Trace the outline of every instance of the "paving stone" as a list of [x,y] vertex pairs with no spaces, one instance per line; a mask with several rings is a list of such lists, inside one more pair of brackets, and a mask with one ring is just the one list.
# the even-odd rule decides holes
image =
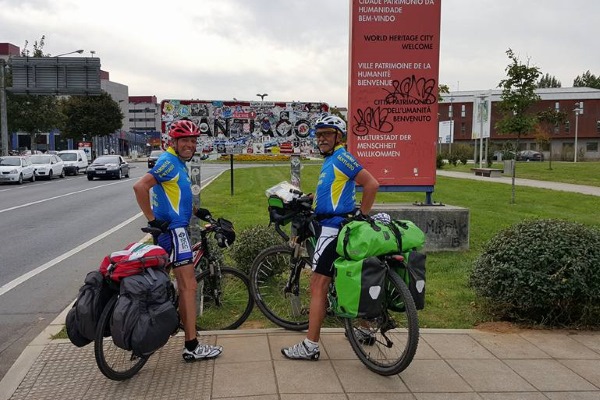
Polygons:
[[401,380],[405,383],[408,389],[413,393],[422,392],[436,393],[437,392],[473,392],[473,389],[443,360],[413,360],[409,367],[403,371],[400,375]]
[[598,389],[590,383],[557,361],[555,360],[505,360],[505,363],[537,389],[541,391],[588,391]]
[[500,360],[495,359],[491,360],[483,359],[471,359],[467,360],[448,360],[448,362],[457,373],[477,392],[495,392],[508,391],[512,392],[525,391],[535,391],[534,387],[526,381]]
[[366,392],[391,392],[396,393],[408,391],[405,384],[401,381],[398,375],[388,376],[379,375],[369,370],[358,360],[334,360],[332,363],[337,373],[345,392],[347,393]]

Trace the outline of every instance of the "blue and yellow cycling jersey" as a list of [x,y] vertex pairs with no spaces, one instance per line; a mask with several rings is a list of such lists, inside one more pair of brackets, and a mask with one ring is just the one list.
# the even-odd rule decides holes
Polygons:
[[[342,215],[350,213],[355,209],[355,185],[354,178],[363,168],[351,154],[345,150],[344,146],[338,146],[332,155],[325,158],[321,170],[318,181],[316,190],[314,207],[316,215]],[[320,220],[323,226],[335,227],[339,227],[344,218],[336,216]]]
[[192,200],[191,181],[188,174],[186,164],[178,157],[173,149],[170,146],[158,159],[154,167],[149,171],[154,177],[159,184],[153,187],[151,201],[153,212],[156,218],[170,222],[169,229],[173,229],[181,227],[188,227],[192,213]]

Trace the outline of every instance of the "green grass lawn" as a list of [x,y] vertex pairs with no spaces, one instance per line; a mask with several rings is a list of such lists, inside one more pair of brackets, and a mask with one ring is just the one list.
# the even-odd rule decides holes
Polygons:
[[[600,162],[580,162],[576,163],[570,162],[547,161],[541,162],[530,162],[518,161],[515,169],[517,178],[521,178],[569,183],[574,183],[593,186],[600,186]],[[467,172],[471,173],[471,168],[480,166],[477,164],[469,164],[465,165],[459,164],[456,166],[448,165],[444,165],[443,170],[448,171]],[[495,162],[491,167],[503,169],[503,162]]]
[[[501,229],[526,219],[543,218],[557,218],[575,221],[600,227],[600,214],[596,213],[600,199],[592,196],[525,187],[516,187],[516,204],[511,204],[511,185],[443,177],[437,178],[433,200],[446,204],[468,208],[470,212],[470,250],[465,252],[438,252],[428,254],[427,271],[427,301],[425,309],[420,312],[420,326],[432,328],[470,328],[481,322],[490,321],[491,317],[482,312],[472,291],[467,284],[473,262],[481,251],[482,245]],[[234,195],[230,195],[230,173],[223,174],[201,193],[202,204],[211,210],[214,216],[223,216],[233,221],[238,232],[247,227],[259,224],[268,224],[267,204],[264,190],[279,182],[290,179],[290,166],[271,166],[262,168],[235,169],[234,180]],[[600,163],[586,163],[572,164],[555,162],[547,177],[554,171],[557,176],[570,182],[591,184],[594,178],[586,179],[588,173],[600,176]],[[377,203],[408,203],[424,201],[424,193],[380,193],[377,197]],[[314,191],[320,165],[308,165],[303,167],[301,174],[302,189],[306,192]],[[517,164],[517,176],[536,178],[544,173],[547,163],[530,163]],[[466,166],[463,171],[470,171],[471,166]],[[600,187],[600,179],[595,181]],[[569,173],[573,176],[567,180]]]
[[[555,218],[569,220],[600,227],[600,215],[597,211],[600,201],[598,197],[526,187],[516,187],[516,204],[511,204],[511,185],[438,176],[433,197],[435,202],[468,208],[470,212],[470,250],[463,252],[437,252],[427,254],[427,292],[425,309],[419,312],[420,326],[426,328],[471,328],[479,323],[491,321],[491,317],[482,311],[473,292],[467,285],[473,262],[480,253],[484,243],[500,230],[523,220],[539,218]],[[233,221],[238,233],[245,228],[259,224],[268,225],[266,189],[282,181],[290,179],[290,164],[274,164],[269,166],[234,170],[234,194],[230,192],[230,172],[225,172],[200,193],[202,205],[210,209],[215,217],[224,217]],[[576,163],[553,162],[551,171],[547,162],[517,162],[517,177],[600,186],[600,163],[581,162]],[[424,201],[424,193],[378,193],[377,203],[410,203]],[[304,163],[301,175],[302,189],[306,192],[313,192],[316,185],[320,164]],[[274,327],[255,307],[247,323],[247,327]],[[454,167],[446,165],[443,170],[470,172],[471,165]],[[66,337],[64,330],[56,337]],[[493,166],[502,168],[502,164],[498,163]]]

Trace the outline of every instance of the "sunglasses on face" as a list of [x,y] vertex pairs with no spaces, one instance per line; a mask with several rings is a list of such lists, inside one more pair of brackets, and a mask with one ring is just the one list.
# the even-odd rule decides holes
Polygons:
[[315,133],[316,138],[320,138],[326,135],[330,135],[338,133],[337,132],[337,130],[333,129],[330,129],[326,130],[320,130]]

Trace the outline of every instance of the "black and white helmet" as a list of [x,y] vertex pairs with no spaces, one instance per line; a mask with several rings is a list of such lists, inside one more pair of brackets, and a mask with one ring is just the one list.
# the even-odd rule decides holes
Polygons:
[[345,138],[346,136],[346,124],[344,120],[334,115],[327,114],[323,114],[315,123],[315,129],[322,128],[334,128],[338,130],[342,133],[342,137]]

